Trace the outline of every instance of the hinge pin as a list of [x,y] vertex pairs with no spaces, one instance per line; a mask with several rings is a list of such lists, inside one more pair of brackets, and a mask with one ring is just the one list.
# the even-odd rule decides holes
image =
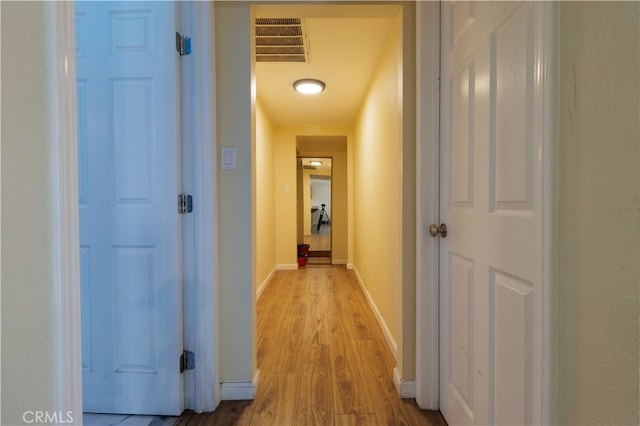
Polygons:
[[188,55],[191,53],[191,41],[190,37],[183,36],[178,32],[176,32],[176,49],[181,56]]
[[193,210],[193,200],[191,195],[189,194],[179,194],[178,197],[178,213],[181,214],[191,213]]
[[180,366],[180,373],[182,373],[186,370],[191,370],[195,369],[195,354],[191,351],[183,350],[179,360]]

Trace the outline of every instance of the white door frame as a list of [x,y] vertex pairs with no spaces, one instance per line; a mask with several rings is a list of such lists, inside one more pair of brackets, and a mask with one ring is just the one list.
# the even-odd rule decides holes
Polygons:
[[430,224],[439,222],[439,177],[440,53],[440,2],[416,2],[416,103],[416,139],[416,209],[416,346],[416,401],[421,408],[439,410],[439,248],[437,239],[429,237],[428,228]]
[[215,139],[215,113],[214,96],[215,66],[212,51],[213,31],[212,33],[213,8],[210,2],[178,2],[183,26],[181,30],[192,39],[192,67],[188,76],[181,77],[193,80],[189,92],[181,94],[182,100],[189,99],[192,106],[192,117],[181,117],[182,125],[192,126],[194,141],[193,163],[195,167],[194,176],[194,199],[195,245],[194,298],[198,303],[196,307],[194,328],[196,361],[194,382],[195,396],[186,392],[185,408],[189,408],[197,412],[212,412],[221,400],[217,364],[217,337],[216,316],[218,299],[216,290],[217,280],[217,180],[216,176],[217,153]]
[[[439,223],[439,147],[440,5],[436,2],[421,2],[416,3],[417,71],[417,216],[417,228],[420,233],[417,237],[416,350],[416,399],[419,406],[428,409],[439,409],[439,250],[437,239],[431,238],[427,231],[430,223]],[[536,78],[542,80],[544,111],[542,119],[543,145],[540,155],[543,163],[543,202],[542,281],[541,285],[543,309],[542,339],[541,416],[544,424],[551,424],[555,418],[552,372],[554,367],[554,334],[553,261],[556,248],[554,237],[556,202],[556,183],[557,132],[556,103],[558,62],[556,42],[559,28],[557,6],[552,2],[544,2],[544,18],[543,47],[541,56],[537,57]]]
[[55,297],[51,302],[54,323],[53,338],[54,351],[53,360],[55,383],[56,406],[63,410],[82,414],[82,361],[81,338],[79,206],[78,185],[77,140],[77,116],[74,6],[72,2],[47,2],[47,17],[50,87],[49,119],[53,144],[51,163],[54,179],[51,188],[54,209],[53,226],[55,233],[53,237],[52,257],[57,260],[54,269],[56,273],[52,279]]
[[[52,198],[58,202],[53,221],[56,230],[54,252],[58,267],[57,273],[53,280],[56,298],[51,301],[55,325],[53,339],[55,343],[54,364],[57,405],[62,410],[70,410],[78,416],[82,413],[81,326],[80,303],[79,230],[77,151],[77,125],[74,2],[52,2],[47,4],[47,34],[50,41],[49,69],[53,94],[50,98],[53,104],[49,110],[54,145],[52,162],[57,178],[52,184]],[[220,401],[216,346],[217,338],[216,322],[217,302],[216,286],[217,280],[217,228],[216,206],[217,200],[215,132],[215,116],[213,74],[215,69],[212,52],[212,8],[209,2],[194,2],[190,5],[191,27],[182,29],[192,34],[194,93],[186,94],[193,100],[196,113],[189,119],[195,128],[196,141],[194,154],[196,187],[194,193],[196,207],[194,214],[196,237],[195,290],[199,303],[195,312],[196,359],[195,396],[185,403],[186,408],[190,408],[197,412],[212,411]]]

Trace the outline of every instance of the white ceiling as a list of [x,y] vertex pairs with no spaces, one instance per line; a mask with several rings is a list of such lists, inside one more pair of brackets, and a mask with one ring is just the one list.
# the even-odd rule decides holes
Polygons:
[[[401,8],[394,5],[256,5],[255,17],[303,18],[307,31],[310,59],[309,63],[282,63],[256,62],[256,88],[257,98],[274,124],[282,126],[348,126],[352,124],[365,95],[376,67]],[[293,91],[292,82],[302,78],[316,78],[325,82],[326,88],[323,93],[313,96],[305,96]]]

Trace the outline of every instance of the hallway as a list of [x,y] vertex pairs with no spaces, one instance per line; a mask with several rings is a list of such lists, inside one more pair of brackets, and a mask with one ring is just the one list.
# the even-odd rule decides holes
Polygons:
[[260,384],[255,401],[223,401],[214,413],[197,415],[187,410],[179,419],[175,425],[295,425],[388,425],[446,425],[440,413],[420,410],[413,400],[403,400],[398,397],[392,381],[392,371],[395,365],[378,325],[352,272],[340,267],[328,268],[308,268],[295,271],[278,271],[258,302],[257,347],[258,364],[261,374]]

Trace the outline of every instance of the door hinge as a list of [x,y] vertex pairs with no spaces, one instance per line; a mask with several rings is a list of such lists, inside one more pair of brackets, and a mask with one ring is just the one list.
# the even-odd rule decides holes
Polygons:
[[186,36],[182,36],[179,32],[176,32],[176,49],[180,55],[180,56],[189,55],[191,52],[191,38]]
[[184,350],[182,354],[180,356],[180,373],[182,373],[186,370],[191,370],[195,369],[195,356],[194,352],[190,351]]
[[193,203],[192,196],[189,194],[179,194],[178,197],[178,213],[181,214],[191,213],[193,210]]

